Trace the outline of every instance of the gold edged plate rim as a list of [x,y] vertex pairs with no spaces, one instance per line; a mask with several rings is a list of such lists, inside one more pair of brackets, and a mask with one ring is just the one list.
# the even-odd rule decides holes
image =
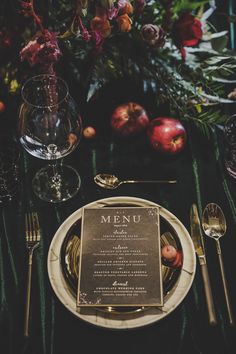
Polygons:
[[60,255],[62,243],[68,230],[81,215],[83,207],[79,208],[66,219],[57,230],[51,242],[49,249],[47,263],[49,280],[54,291],[61,303],[75,316],[93,325],[109,329],[115,329],[120,330],[137,328],[145,326],[160,320],[168,315],[183,301],[191,286],[195,275],[196,267],[196,260],[195,253],[191,238],[186,228],[176,216],[161,206],[149,200],[135,197],[125,196],[112,197],[96,200],[86,205],[86,207],[96,207],[108,205],[116,203],[122,203],[140,206],[158,206],[160,209],[160,215],[164,215],[168,220],[171,226],[175,229],[177,234],[182,234],[180,241],[184,256],[183,260],[183,264],[177,284],[167,298],[162,308],[153,308],[138,312],[129,316],[123,314],[114,316],[112,313],[103,313],[93,308],[89,314],[77,310],[75,299],[70,292],[61,272],[60,265]]

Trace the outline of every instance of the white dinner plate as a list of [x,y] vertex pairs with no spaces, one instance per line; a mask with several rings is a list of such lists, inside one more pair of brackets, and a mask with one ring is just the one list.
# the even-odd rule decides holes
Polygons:
[[103,207],[115,205],[123,205],[147,207],[152,206],[159,206],[160,214],[170,225],[174,230],[179,240],[183,254],[183,264],[178,279],[173,287],[164,299],[164,306],[159,308],[148,308],[142,311],[129,314],[125,313],[116,314],[100,311],[95,308],[89,309],[89,312],[78,312],[76,305],[76,298],[71,292],[62,273],[60,256],[63,242],[69,230],[81,217],[83,207],[77,210],[64,221],[55,234],[50,245],[48,255],[48,272],[50,281],[53,289],[58,298],[69,311],[77,317],[91,324],[102,327],[121,330],[145,326],[151,324],[164,318],[172,312],[183,300],[187,294],[192,284],[194,278],[196,267],[196,259],[195,252],[191,238],[187,230],[177,217],[164,208],[159,205],[147,200],[139,198],[122,196],[123,197],[113,197],[98,200],[86,205],[86,207]]

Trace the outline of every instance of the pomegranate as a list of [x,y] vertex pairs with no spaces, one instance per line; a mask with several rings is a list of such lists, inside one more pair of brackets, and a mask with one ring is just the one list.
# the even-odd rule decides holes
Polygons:
[[113,111],[111,119],[111,125],[112,129],[120,135],[124,137],[135,135],[145,130],[149,123],[149,119],[148,115],[146,111],[139,103],[130,102],[120,105]]

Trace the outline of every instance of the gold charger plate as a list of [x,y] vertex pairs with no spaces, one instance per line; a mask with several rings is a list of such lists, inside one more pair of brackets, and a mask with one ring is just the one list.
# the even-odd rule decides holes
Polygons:
[[[149,325],[162,319],[169,315],[183,301],[191,286],[194,278],[196,267],[196,259],[195,252],[191,238],[187,230],[177,217],[166,209],[155,203],[148,200],[134,197],[123,196],[100,199],[90,203],[85,207],[102,207],[120,205],[127,205],[140,207],[158,206],[160,211],[161,220],[164,225],[164,229],[161,228],[162,239],[162,243],[169,243],[173,241],[177,244],[177,248],[182,250],[183,258],[183,262],[182,267],[177,270],[163,268],[164,288],[165,294],[163,307],[146,307],[144,312],[142,308],[130,308],[129,311],[116,308],[107,308],[105,312],[98,308],[92,308],[88,311],[76,308],[76,285],[78,277],[78,270],[76,265],[79,255],[80,220],[82,215],[83,208],[78,209],[67,218],[61,225],[56,232],[52,240],[49,248],[47,264],[49,280],[56,295],[61,302],[73,315],[89,324],[109,329],[124,330],[137,328]],[[173,237],[173,240],[168,233],[169,231]]]

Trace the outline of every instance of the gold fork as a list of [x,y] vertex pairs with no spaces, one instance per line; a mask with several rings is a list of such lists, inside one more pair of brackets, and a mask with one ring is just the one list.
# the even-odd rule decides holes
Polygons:
[[39,246],[40,238],[41,237],[39,223],[38,216],[36,212],[25,213],[25,226],[26,242],[26,246],[28,250],[28,270],[27,289],[26,296],[25,315],[24,332],[24,336],[27,337],[29,336],[29,316],[30,306],[31,288],[32,268],[33,254],[35,249]]

